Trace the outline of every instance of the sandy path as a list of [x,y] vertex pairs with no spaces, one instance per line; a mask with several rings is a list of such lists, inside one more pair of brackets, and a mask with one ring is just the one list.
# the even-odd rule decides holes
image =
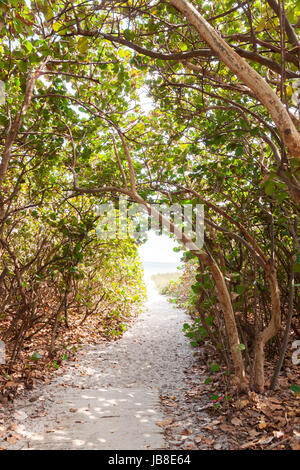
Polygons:
[[[155,423],[167,417],[163,415],[160,405],[160,394],[176,394],[184,380],[183,370],[194,362],[189,342],[182,333],[182,324],[188,319],[183,311],[176,309],[163,297],[157,294],[147,278],[149,300],[144,311],[133,325],[119,341],[97,345],[86,345],[78,355],[78,361],[63,368],[48,385],[40,385],[24,397],[14,401],[13,421],[18,423],[18,432],[23,437],[7,448],[12,449],[145,449],[160,449],[166,446],[161,428]],[[37,400],[32,403],[30,399],[37,396]]]

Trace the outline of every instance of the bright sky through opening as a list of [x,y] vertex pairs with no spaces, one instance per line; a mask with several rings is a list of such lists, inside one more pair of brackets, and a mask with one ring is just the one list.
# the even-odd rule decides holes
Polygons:
[[143,245],[139,247],[139,252],[142,262],[151,262],[180,263],[180,259],[182,256],[182,252],[174,252],[173,248],[178,246],[175,240],[171,238],[166,235],[156,235],[154,231],[148,231],[148,238],[147,242]]

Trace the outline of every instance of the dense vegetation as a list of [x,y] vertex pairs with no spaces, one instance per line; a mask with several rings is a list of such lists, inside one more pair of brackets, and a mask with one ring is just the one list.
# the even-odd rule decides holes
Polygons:
[[[133,241],[101,241],[95,237],[94,205],[122,194],[150,211],[150,203],[203,203],[205,208],[205,242],[202,250],[195,248],[186,251],[185,258],[194,258],[197,272],[196,281],[192,286],[195,304],[207,333],[234,373],[236,382],[241,389],[264,390],[264,357],[266,345],[283,360],[290,331],[299,338],[299,277],[300,267],[297,219],[300,197],[299,168],[300,152],[298,79],[300,51],[299,33],[300,5],[298,0],[239,1],[207,2],[179,0],[84,1],[70,0],[0,0],[1,63],[0,78],[5,84],[6,97],[0,109],[1,147],[0,181],[1,253],[0,287],[5,338],[9,341],[11,366],[30,335],[51,325],[50,355],[58,326],[69,327],[68,312],[70,307],[79,309],[82,315],[98,310],[98,303],[109,297],[117,313],[123,294],[129,303],[139,299],[139,286],[132,287],[139,276]],[[172,222],[169,231],[177,234],[181,229]],[[190,245],[189,237],[183,236],[183,245]],[[166,227],[169,221],[161,218]]]

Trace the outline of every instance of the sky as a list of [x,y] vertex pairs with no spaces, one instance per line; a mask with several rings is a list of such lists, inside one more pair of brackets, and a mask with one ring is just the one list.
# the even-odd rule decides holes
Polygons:
[[142,262],[158,262],[179,263],[182,256],[182,252],[174,252],[173,248],[179,245],[175,241],[166,235],[156,235],[151,229],[148,233],[148,238],[147,242],[143,245],[139,247],[139,252]]

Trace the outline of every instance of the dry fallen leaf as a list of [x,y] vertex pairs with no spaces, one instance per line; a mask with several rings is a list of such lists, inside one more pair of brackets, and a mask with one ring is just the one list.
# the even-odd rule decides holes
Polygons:
[[7,438],[7,442],[12,445],[16,443],[17,439],[16,436],[10,436],[12,437]]
[[214,449],[217,450],[221,450],[222,448],[222,444],[221,443],[217,443],[214,445]]
[[280,404],[282,403],[280,399],[273,397],[269,397],[269,401],[271,401],[273,403]]
[[215,441],[216,440],[212,439],[205,438],[204,440],[207,445],[212,445]]
[[291,443],[290,445],[292,450],[298,450],[299,452],[300,448],[300,443]]
[[18,383],[17,382],[9,381],[5,383],[6,387],[11,387],[18,386]]
[[259,440],[258,442],[259,444],[263,444],[265,445],[271,443],[274,438],[274,436],[267,436],[269,437],[264,437]]
[[255,445],[258,443],[258,440],[253,440],[251,441],[250,441],[242,445],[241,444],[241,449],[246,449]]
[[243,408],[249,404],[249,400],[245,399],[243,400],[242,398],[238,403],[239,408]]
[[234,417],[236,418],[231,419],[231,423],[235,426],[239,426],[243,423],[242,422],[239,418]]
[[172,417],[168,418],[163,421],[158,421],[155,423],[159,426],[164,427],[168,426],[174,422],[174,418],[170,418]]
[[198,435],[194,437],[194,441],[197,443],[198,443],[204,439],[206,437],[203,435]]
[[220,424],[220,420],[214,420],[210,423],[213,425],[215,425]]
[[224,432],[232,432],[234,431],[234,427],[229,425],[223,424],[221,424],[219,428]]
[[185,429],[180,433],[184,436],[187,436],[193,433],[194,432],[190,429]]
[[258,425],[258,428],[261,429],[265,429],[268,425],[265,421],[262,420]]
[[254,429],[250,429],[246,431],[248,432],[248,433],[253,440],[259,433]]

